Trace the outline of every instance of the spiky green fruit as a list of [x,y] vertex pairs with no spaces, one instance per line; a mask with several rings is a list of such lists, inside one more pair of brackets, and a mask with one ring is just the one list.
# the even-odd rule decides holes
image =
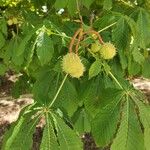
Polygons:
[[68,74],[69,74],[73,77],[78,78],[82,76],[84,71],[84,66],[81,61],[78,55],[74,53],[70,53],[66,54],[63,58],[62,65],[63,71],[67,73]]
[[94,53],[98,52],[101,48],[101,45],[100,44],[96,42],[97,43],[93,43],[91,46],[91,51]]
[[12,18],[13,24],[18,24],[18,19],[14,17]]
[[108,59],[112,59],[116,54],[116,49],[114,45],[109,42],[105,43],[104,43],[101,48],[99,52],[101,53],[99,54],[103,57],[101,58]]
[[7,22],[7,23],[9,26],[13,25],[13,23],[12,19],[9,19]]

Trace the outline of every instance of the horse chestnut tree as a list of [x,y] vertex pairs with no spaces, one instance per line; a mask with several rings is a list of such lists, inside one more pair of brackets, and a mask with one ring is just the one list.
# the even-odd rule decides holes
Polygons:
[[41,118],[45,120],[43,124],[43,134],[39,149],[44,150],[83,150],[83,144],[80,137],[87,132],[91,133],[96,143],[97,147],[103,148],[107,146],[112,150],[150,150],[150,107],[149,103],[139,91],[135,89],[128,79],[138,75],[146,78],[150,78],[150,57],[149,53],[150,45],[150,23],[149,0],[48,0],[0,0],[0,75],[3,76],[7,71],[11,70],[15,73],[21,75],[14,85],[13,88],[12,96],[18,97],[23,93],[22,89],[33,95],[34,103],[23,108],[17,121],[13,123],[8,131],[4,135],[2,147],[3,150],[30,150],[32,147],[32,137]]

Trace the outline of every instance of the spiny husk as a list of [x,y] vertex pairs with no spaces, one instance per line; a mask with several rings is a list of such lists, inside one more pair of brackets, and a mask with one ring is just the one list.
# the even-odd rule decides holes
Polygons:
[[85,69],[84,70],[84,66],[81,61],[79,56],[76,54],[72,52],[67,54],[63,57],[62,65],[63,71],[67,73],[68,74],[69,74],[73,77],[78,78],[82,76]]

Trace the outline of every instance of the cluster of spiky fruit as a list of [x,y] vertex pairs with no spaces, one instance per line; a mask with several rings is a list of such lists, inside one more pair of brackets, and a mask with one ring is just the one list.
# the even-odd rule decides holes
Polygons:
[[97,53],[98,52],[103,59],[112,59],[116,54],[116,49],[114,45],[109,42],[107,42],[102,45],[98,44],[100,43],[95,43],[91,45],[91,51],[95,53]]
[[91,51],[94,53],[100,52],[98,51],[101,49],[101,45],[97,42],[96,42],[91,45]]
[[18,19],[15,17],[13,17],[11,18],[7,21],[8,26],[9,25],[10,26],[14,24],[18,24]]
[[69,74],[73,77],[78,78],[82,76],[85,69],[84,70],[84,66],[81,61],[80,57],[76,54],[72,52],[71,52],[67,54],[63,57],[62,65],[63,71],[67,73],[68,74]]

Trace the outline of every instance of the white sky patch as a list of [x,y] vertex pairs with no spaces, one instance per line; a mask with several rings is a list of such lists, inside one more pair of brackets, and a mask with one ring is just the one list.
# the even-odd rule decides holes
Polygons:
[[45,14],[48,10],[48,9],[46,5],[45,5],[43,7],[42,5],[42,10]]
[[64,9],[62,7],[58,12],[59,16],[60,15],[64,12]]

